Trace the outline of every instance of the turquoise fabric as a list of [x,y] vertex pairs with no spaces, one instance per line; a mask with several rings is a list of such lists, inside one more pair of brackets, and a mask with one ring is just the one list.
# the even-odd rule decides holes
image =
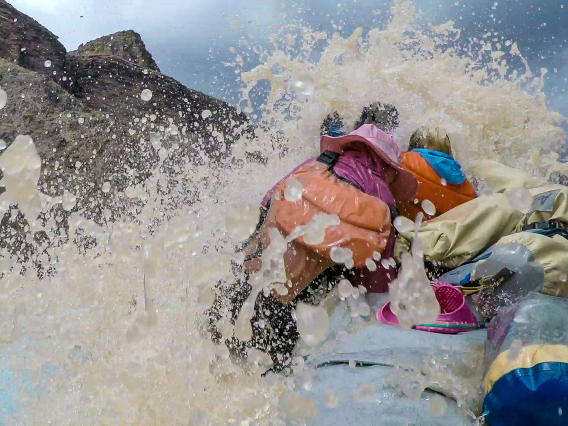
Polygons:
[[447,183],[457,185],[465,181],[466,177],[462,170],[460,164],[450,156],[444,153],[426,149],[414,149],[412,152],[418,153],[422,156],[441,178],[445,179]]

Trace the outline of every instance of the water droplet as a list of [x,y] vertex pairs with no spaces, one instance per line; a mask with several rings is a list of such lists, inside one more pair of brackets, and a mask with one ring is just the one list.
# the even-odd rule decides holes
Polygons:
[[410,399],[414,401],[420,400],[422,393],[424,389],[424,385],[417,380],[410,379],[401,383],[401,389],[406,396]]
[[52,66],[52,62],[50,60],[46,60],[44,64],[45,67],[48,68]]
[[433,217],[436,213],[436,209],[433,203],[429,200],[425,199],[422,203],[421,205],[424,212],[429,215]]
[[353,299],[358,299],[360,295],[360,293],[358,287],[352,287],[351,292],[351,297],[355,298]]
[[330,257],[332,261],[339,264],[343,264],[347,262],[351,259],[352,259],[353,252],[349,249],[344,248],[340,247],[332,247],[330,251]]
[[401,233],[410,232],[414,230],[414,222],[413,222],[409,219],[403,216],[397,216],[394,221],[393,224],[398,232]]
[[374,251],[372,255],[374,260],[376,261],[380,261],[381,259],[381,253]]
[[302,197],[303,189],[302,184],[298,180],[294,178],[289,178],[286,182],[284,193],[284,197],[287,201],[291,202],[295,202],[299,201]]
[[567,280],[567,275],[564,273],[560,273],[559,276],[559,280],[562,282],[566,282]]
[[312,389],[314,380],[313,373],[310,371],[305,371],[301,376],[300,381],[303,389],[307,391],[309,391]]
[[81,116],[78,120],[79,125],[80,124],[84,124],[85,119],[82,117]]
[[65,190],[62,199],[62,206],[65,211],[70,211],[76,206],[76,202],[77,200],[75,195]]
[[329,215],[325,213],[319,213],[313,217],[309,224],[305,226],[298,227],[295,232],[297,232],[302,236],[305,243],[309,245],[316,245],[324,243],[327,228],[332,228],[339,225],[340,221],[338,215]]
[[312,75],[308,74],[309,73],[304,73],[297,77],[297,79],[292,82],[291,86],[292,90],[298,93],[303,95],[310,96],[314,94],[315,90],[315,83]]
[[141,94],[141,99],[146,102],[150,101],[152,98],[153,94],[151,90],[149,89],[144,89]]
[[339,281],[338,286],[338,292],[341,298],[345,299],[351,296],[353,287],[351,283],[346,279],[343,279]]
[[388,259],[382,259],[381,262],[381,266],[382,264],[383,268],[388,269],[390,268],[390,261],[389,263]]
[[110,182],[104,182],[103,186],[102,187],[102,192],[104,193],[108,193],[110,191],[111,187],[111,186]]
[[336,408],[339,402],[339,396],[332,390],[329,389],[324,391],[324,400],[326,407],[331,408]]
[[440,395],[433,395],[430,399],[429,405],[430,411],[433,415],[438,417],[443,415],[446,411],[447,409],[447,404],[445,398]]
[[179,130],[177,126],[173,124],[171,124],[168,130],[169,130],[170,135],[175,136],[179,135]]
[[508,357],[510,361],[515,361],[519,356],[521,352],[522,345],[523,345],[521,340],[519,339],[515,339],[511,344],[509,350]]
[[377,266],[373,259],[366,259],[365,262],[365,264],[368,270],[372,272],[376,271],[377,270]]
[[146,69],[144,69],[143,72],[144,75],[147,75],[148,74],[148,70]]
[[443,186],[447,186],[447,183],[446,179],[442,178],[441,179],[441,185]]
[[212,112],[209,110],[204,110],[201,115],[203,119],[207,119],[208,117],[212,116]]
[[533,197],[531,193],[527,189],[523,188],[515,188],[506,192],[510,206],[515,209],[525,214],[529,212],[532,206],[533,201]]
[[360,302],[358,307],[358,311],[360,315],[361,316],[366,317],[370,315],[371,311],[369,305],[365,302]]
[[0,140],[0,151],[2,151],[6,149],[7,147],[7,145],[5,141],[1,139]]
[[0,110],[4,108],[6,106],[8,98],[7,99],[7,94],[4,90],[0,88]]
[[296,306],[296,315],[298,331],[302,339],[310,346],[315,346],[324,341],[327,336],[329,328],[329,316],[324,306],[315,306],[301,302]]

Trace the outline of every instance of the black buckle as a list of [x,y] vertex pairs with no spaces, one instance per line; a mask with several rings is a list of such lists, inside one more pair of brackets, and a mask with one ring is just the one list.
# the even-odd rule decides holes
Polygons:
[[340,156],[340,154],[332,151],[325,151],[318,156],[317,161],[322,163],[328,166],[329,169],[333,168]]

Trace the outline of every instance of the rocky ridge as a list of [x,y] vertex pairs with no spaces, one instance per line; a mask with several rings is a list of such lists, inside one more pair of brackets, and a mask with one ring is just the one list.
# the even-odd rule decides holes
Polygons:
[[[68,53],[55,35],[28,16],[21,13],[4,0],[0,0],[0,87],[8,94],[8,103],[0,112],[0,138],[9,146],[18,134],[28,134],[33,138],[42,162],[41,191],[52,196],[60,196],[66,190],[78,196],[76,209],[85,217],[101,223],[136,208],[136,202],[124,203],[126,188],[145,181],[160,160],[161,150],[168,154],[164,166],[172,184],[183,187],[183,181],[192,178],[187,172],[187,164],[207,164],[225,161],[231,144],[251,130],[246,117],[232,106],[199,92],[189,89],[175,80],[162,74],[139,35],[133,31],[120,32],[82,45],[77,51]],[[12,212],[5,215],[0,226],[0,248],[8,240],[19,251],[29,243],[19,226],[12,226],[16,213]],[[191,203],[195,196],[188,185],[187,195],[175,198],[178,203]],[[62,224],[70,213],[60,210]],[[110,191],[102,191],[103,185],[111,187]]]

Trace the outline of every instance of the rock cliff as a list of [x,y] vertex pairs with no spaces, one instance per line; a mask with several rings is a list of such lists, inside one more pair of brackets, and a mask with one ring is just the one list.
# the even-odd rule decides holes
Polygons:
[[[32,135],[43,163],[40,183],[42,191],[53,196],[59,196],[66,190],[76,195],[78,202],[75,210],[100,223],[128,210],[122,201],[126,188],[144,181],[159,162],[159,147],[168,148],[170,156],[164,165],[172,180],[179,182],[187,178],[186,164],[206,164],[224,160],[231,144],[242,135],[251,132],[246,116],[228,104],[186,87],[175,80],[162,74],[139,35],[133,31],[121,32],[84,44],[75,52],[67,53],[55,35],[31,18],[19,12],[4,0],[0,0],[0,86],[8,95],[8,103],[0,112],[0,138],[9,146],[18,134]],[[7,241],[16,239],[13,227],[7,226],[6,216],[0,227],[0,240]],[[185,197],[178,197],[178,203],[190,203],[195,195],[189,190]],[[101,190],[106,182],[110,183],[110,191]],[[68,217],[68,212],[61,211],[62,218]]]
[[160,70],[150,53],[146,49],[145,45],[140,35],[134,31],[129,30],[102,37],[96,40],[80,45],[78,49],[71,53],[77,56],[114,56],[119,57],[142,68],[154,71],[160,72]]
[[[45,74],[61,74],[64,69],[66,58],[66,50],[55,35],[28,16],[21,13],[4,0],[0,0],[0,58],[27,69]],[[50,67],[45,66],[46,61],[52,62]]]

